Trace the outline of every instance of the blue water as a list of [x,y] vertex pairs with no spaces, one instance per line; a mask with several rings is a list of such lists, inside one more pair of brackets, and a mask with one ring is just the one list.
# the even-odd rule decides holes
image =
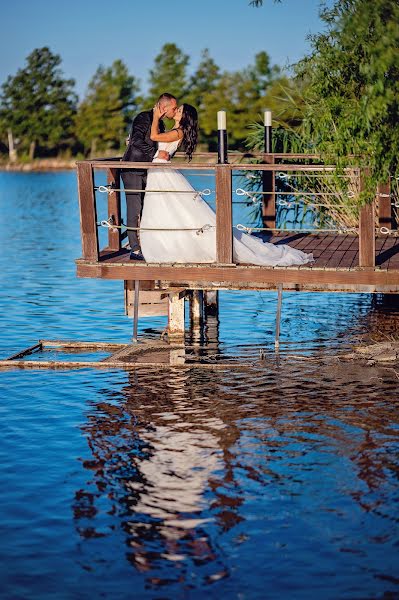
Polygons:
[[[301,359],[332,356],[356,343],[398,338],[399,306],[383,298],[354,294],[284,293],[280,355],[273,354],[276,294],[271,292],[221,292],[218,354],[255,364],[249,371],[143,371],[132,373],[117,370],[29,371],[0,371],[1,593],[2,599],[139,598],[399,598],[398,472],[399,462],[398,369]],[[129,342],[132,331],[132,321],[123,315],[123,282],[76,279],[74,259],[81,255],[75,174],[69,173],[0,173],[0,327],[0,359],[45,338]],[[165,325],[165,317],[140,320],[139,336],[158,338]],[[235,205],[235,219],[248,222],[247,206]],[[266,351],[266,360],[259,361],[259,349]]]

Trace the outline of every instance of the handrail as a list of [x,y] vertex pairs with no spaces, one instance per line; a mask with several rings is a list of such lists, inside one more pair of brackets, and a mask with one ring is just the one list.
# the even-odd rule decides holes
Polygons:
[[[108,249],[118,251],[122,242],[121,225],[120,174],[123,169],[168,169],[213,171],[215,175],[216,197],[216,232],[217,262],[225,264],[233,264],[232,203],[232,179],[233,171],[256,171],[263,172],[263,204],[269,210],[263,213],[263,221],[265,229],[274,230],[275,208],[274,200],[276,193],[274,188],[275,174],[280,172],[329,173],[337,170],[336,165],[304,164],[284,164],[274,162],[277,157],[295,158],[299,155],[283,155],[258,153],[264,158],[264,163],[193,163],[174,161],[170,163],[134,162],[124,161],[120,158],[102,158],[77,161],[83,259],[98,262],[99,256],[96,199],[94,184],[94,170],[107,170],[107,180],[111,187],[108,196],[108,218],[116,227],[108,230]],[[373,267],[375,263],[375,201],[360,210],[359,220],[360,267]],[[346,167],[342,172],[360,177],[360,187],[364,190],[364,173],[360,167]],[[388,222],[390,206],[384,206],[383,213],[383,223]],[[384,197],[386,205],[389,198],[384,187]],[[265,174],[270,175],[265,185]],[[300,155],[301,158],[309,158],[309,155]],[[248,156],[241,154],[244,158]]]
[[[333,165],[314,165],[290,164],[242,163],[238,164],[196,163],[179,162],[161,163],[146,162],[110,161],[93,159],[89,160],[77,161],[77,165],[84,164],[88,164],[95,168],[104,169],[112,168],[125,169],[147,169],[160,168],[186,170],[210,170],[220,168],[228,170],[274,171],[325,171],[329,172],[336,171],[337,167]],[[344,172],[359,172],[359,167],[347,167],[341,170]]]

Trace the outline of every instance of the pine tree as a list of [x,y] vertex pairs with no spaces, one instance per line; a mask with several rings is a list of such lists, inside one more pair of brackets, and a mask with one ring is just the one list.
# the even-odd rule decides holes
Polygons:
[[187,68],[189,61],[189,56],[183,53],[184,52],[173,43],[166,43],[154,60],[154,67],[150,71],[149,84],[150,82],[148,97],[146,102],[151,107],[162,93],[167,92],[172,94],[179,99],[184,99],[187,92],[188,83],[187,82]]
[[19,69],[15,76],[10,76],[2,86],[0,98],[0,133],[2,140],[6,140],[11,135],[13,139],[19,139],[19,148],[23,153],[28,151],[32,159],[36,150],[41,154],[55,153],[73,144],[73,120],[76,109],[77,97],[73,90],[74,84],[74,79],[64,79],[60,68],[61,60],[60,56],[52,53],[48,47],[42,47],[34,50],[26,59],[26,65],[23,69]]
[[86,150],[92,155],[112,149],[122,148],[133,113],[137,111],[141,102],[141,98],[137,94],[139,90],[138,82],[134,76],[129,75],[128,69],[121,60],[116,60],[109,68],[100,66],[89,83],[87,93],[83,101],[79,106],[76,118],[76,134]]

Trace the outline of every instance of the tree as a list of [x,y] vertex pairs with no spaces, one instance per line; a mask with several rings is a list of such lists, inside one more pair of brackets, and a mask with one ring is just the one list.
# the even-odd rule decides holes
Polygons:
[[209,144],[215,136],[215,117],[214,109],[210,106],[209,101],[214,95],[220,80],[220,70],[218,66],[210,55],[208,49],[204,49],[201,54],[201,60],[197,68],[190,78],[188,86],[188,92],[185,101],[193,105],[197,108],[199,114],[200,128],[200,142]]
[[270,67],[269,57],[265,51],[256,55],[254,64],[239,71],[222,73],[215,87],[211,92],[204,95],[204,104],[206,108],[205,119],[201,121],[201,127],[206,135],[215,139],[216,133],[216,111],[223,109],[227,111],[228,123],[229,147],[242,147],[248,135],[250,120],[260,113],[265,106],[267,94],[270,87],[277,78],[280,70],[276,67]]
[[73,90],[74,79],[64,79],[60,68],[61,60],[60,56],[52,53],[47,46],[33,51],[26,59],[26,67],[18,70],[15,76],[10,76],[2,86],[0,98],[0,129],[2,140],[8,137],[12,140],[19,138],[19,146],[24,152],[29,149],[30,159],[34,157],[36,146],[39,152],[46,153],[57,151],[71,145],[73,141],[73,119],[76,108],[77,97]]
[[189,79],[187,100],[197,108],[197,110],[201,111],[205,108],[204,103],[204,95],[211,92],[215,89],[220,78],[220,70],[218,66],[210,55],[208,49],[204,49],[201,54],[201,60],[197,68]]
[[121,60],[117,60],[108,68],[100,66],[89,83],[87,93],[82,103],[80,104],[76,118],[76,132],[86,151],[90,150],[92,156],[98,151],[105,151],[112,148],[117,150],[122,146],[133,112],[137,111],[142,99],[137,96],[139,89],[138,81],[130,75],[126,66]]
[[327,32],[312,37],[313,53],[298,64],[296,69],[298,77],[308,81],[306,97],[307,106],[306,117],[311,124],[320,149],[329,155],[342,159],[352,154],[356,155],[360,163],[370,168],[373,183],[386,180],[390,175],[397,175],[399,170],[399,62],[397,50],[399,43],[399,5],[397,0],[340,0],[330,9],[325,9],[321,16],[327,27]]
[[160,95],[165,92],[171,93],[179,99],[185,96],[187,92],[187,76],[186,72],[189,61],[189,56],[185,54],[173,43],[166,43],[154,60],[154,68],[150,70],[150,75],[149,80],[150,84],[147,102],[151,106],[155,103]]
[[295,66],[296,80],[304,88],[304,129],[318,150],[341,165],[350,164],[350,155],[355,155],[354,162],[370,168],[369,190],[373,189],[376,183],[386,181],[389,176],[399,176],[399,131],[397,125],[399,118],[399,60],[397,50],[399,43],[399,4],[397,0],[336,0],[333,6],[322,10],[321,17],[326,26],[326,32],[311,36],[312,52]]

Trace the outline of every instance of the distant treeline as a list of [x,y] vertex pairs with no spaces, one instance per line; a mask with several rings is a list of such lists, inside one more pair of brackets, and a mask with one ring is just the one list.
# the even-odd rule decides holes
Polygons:
[[[51,156],[94,156],[117,154],[123,150],[132,117],[141,110],[151,108],[160,94],[167,91],[198,108],[200,121],[200,141],[204,148],[216,149],[216,112],[223,108],[228,112],[228,144],[231,149],[264,148],[264,133],[261,121],[263,109],[268,107],[273,113],[273,152],[315,153],[340,167],[353,164],[367,168],[369,184],[364,196],[370,198],[377,182],[391,181],[397,187],[399,179],[399,0],[332,0],[328,7],[320,0],[323,31],[310,37],[311,51],[294,66],[289,77],[273,64],[265,51],[256,54],[252,64],[238,71],[222,71],[205,48],[197,65],[190,65],[190,57],[173,43],[164,44],[149,72],[148,92],[144,94],[138,80],[119,59],[110,66],[100,66],[90,81],[84,98],[80,103],[74,90],[75,82],[62,76],[61,58],[46,47],[34,50],[26,59],[26,65],[3,83],[0,93],[0,152],[14,160]],[[263,0],[252,0],[254,5],[261,6]]]
[[160,94],[165,91],[174,94],[178,99],[198,107],[200,122],[200,140],[204,148],[214,149],[216,142],[216,112],[222,108],[228,111],[229,148],[243,148],[248,134],[248,125],[259,118],[265,106],[275,104],[276,90],[290,84],[278,67],[271,65],[267,52],[260,52],[254,58],[253,64],[244,69],[232,72],[222,71],[210,55],[208,50],[204,49],[199,63],[191,75],[187,74],[191,58],[173,43],[166,43],[155,58],[153,67],[149,73],[148,94],[143,94],[138,80],[128,69],[122,60],[115,60],[111,66],[99,66],[89,83],[84,99],[79,102],[75,89],[75,81],[64,77],[61,67],[61,57],[46,47],[35,49],[26,59],[26,65],[2,84],[0,98],[0,152],[12,160],[23,160],[49,156],[91,156],[121,152],[133,116],[141,110],[151,108]]

